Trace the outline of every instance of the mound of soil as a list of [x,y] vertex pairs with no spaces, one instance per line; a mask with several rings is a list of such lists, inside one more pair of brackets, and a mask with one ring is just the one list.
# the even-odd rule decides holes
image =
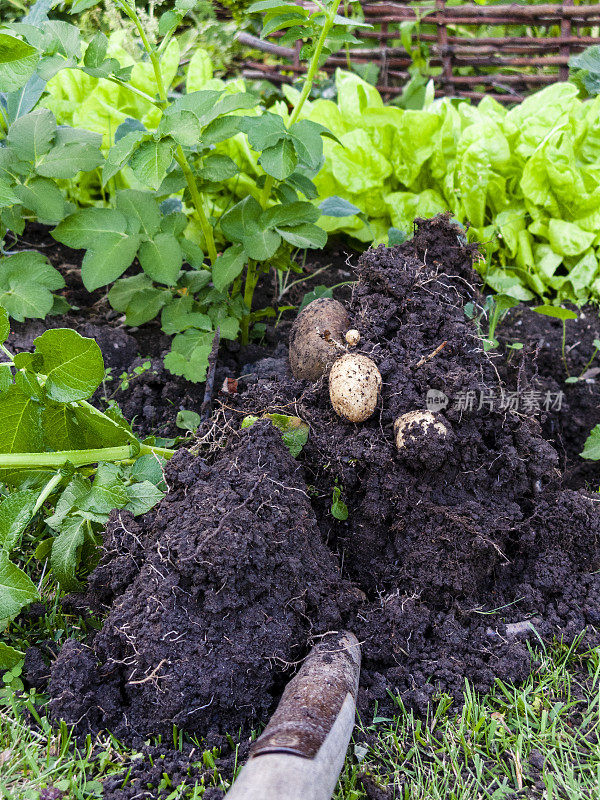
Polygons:
[[91,648],[70,640],[53,666],[50,687],[54,716],[77,721],[80,733],[106,728],[123,737],[145,736],[151,731],[169,738],[173,726],[200,733],[237,730],[240,720],[265,718],[290,670],[302,659],[313,634],[337,628],[359,597],[350,585],[340,579],[335,558],[323,544],[298,466],[283,444],[279,433],[266,421],[240,433],[233,445],[215,459],[211,466],[183,451],[171,461],[166,478],[170,491],[161,507],[138,524],[129,514],[115,513],[107,528],[104,558],[90,580],[90,602],[110,604],[110,612]]
[[[50,687],[53,715],[76,723],[81,733],[105,727],[126,738],[170,731],[172,724],[201,735],[236,730],[266,717],[282,685],[315,636],[342,626],[354,631],[363,645],[361,708],[389,703],[387,689],[400,693],[407,706],[422,710],[437,691],[459,695],[467,677],[477,689],[487,689],[495,677],[520,681],[531,667],[526,642],[534,626],[542,637],[571,637],[587,627],[587,642],[599,642],[595,627],[600,623],[600,516],[597,496],[563,486],[557,451],[544,435],[539,415],[527,416],[498,401],[507,383],[519,383],[519,369],[483,352],[476,329],[463,313],[466,302],[482,302],[472,263],[478,254],[446,216],[419,223],[414,239],[399,247],[370,250],[359,259],[359,279],[348,306],[351,323],[362,334],[358,351],[376,360],[383,378],[380,406],[371,420],[356,426],[334,415],[324,380],[311,384],[294,380],[281,350],[259,363],[222,411],[233,431],[225,445],[203,459],[180,453],[166,474],[171,490],[161,505],[140,521],[115,514],[106,532],[104,558],[91,578],[88,604],[110,608],[106,622],[89,646],[70,641],[54,663]],[[298,415],[310,425],[310,437],[297,462],[286,452],[278,432],[266,421],[236,433],[243,415],[267,411]],[[438,399],[437,413],[448,435],[436,438],[411,427],[405,448],[397,452],[392,425],[399,415],[426,407],[428,397]],[[343,523],[330,514],[332,491],[337,484],[350,513]]]
[[[561,355],[563,330],[561,321],[540,315],[527,306],[521,305],[510,311],[498,332],[498,338],[505,344],[520,342],[525,346],[516,354],[513,372],[520,376],[521,384],[542,397],[548,392],[555,396],[562,391],[562,403],[539,410],[543,435],[552,442],[559,456],[560,469],[563,474],[563,485],[573,488],[587,487],[596,490],[600,484],[600,464],[583,460],[579,457],[589,433],[600,420],[600,356],[593,342],[600,340],[600,318],[598,309],[590,306],[577,310],[578,318],[566,322],[565,352],[566,368]],[[576,383],[566,383],[568,367],[569,375],[580,378]]]

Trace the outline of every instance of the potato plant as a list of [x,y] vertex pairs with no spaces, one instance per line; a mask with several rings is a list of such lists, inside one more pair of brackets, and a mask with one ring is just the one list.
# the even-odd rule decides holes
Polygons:
[[[307,77],[287,119],[266,110],[254,94],[230,86],[178,91],[179,50],[174,33],[190,8],[189,0],[180,0],[160,17],[156,37],[147,30],[134,2],[117,0],[117,6],[137,31],[138,58],[127,67],[110,55],[108,38],[100,32],[86,45],[74,25],[48,19],[43,11],[31,22],[10,25],[1,36],[7,56],[0,65],[0,88],[7,92],[6,109],[19,109],[23,99],[27,113],[5,112],[6,141],[0,152],[0,199],[3,227],[20,233],[23,211],[55,226],[53,236],[64,245],[85,250],[81,276],[88,291],[112,285],[108,300],[130,325],[141,325],[160,315],[163,330],[175,338],[164,363],[171,372],[196,382],[205,379],[210,349],[217,328],[222,338],[249,340],[254,290],[261,274],[274,267],[288,269],[292,250],[324,247],[328,235],[316,224],[321,212],[311,201],[318,195],[312,179],[323,164],[323,137],[336,138],[322,124],[299,118],[321,61],[334,44],[352,39],[346,28],[356,23],[336,15],[340,0],[333,0],[312,12],[281,0],[261,0],[250,7],[249,13],[264,13],[263,36],[285,28],[286,40],[304,39],[302,53],[309,61]],[[129,92],[134,103],[143,103],[147,112],[140,118],[126,117],[113,133],[105,159],[100,156],[98,135],[57,124],[50,110],[34,107],[41,93],[38,85],[66,66]],[[241,173],[236,160],[215,149],[242,133],[257,155],[260,169],[246,197],[228,207],[217,208],[207,199]],[[65,201],[60,184],[81,172],[99,173],[98,190],[110,198],[109,204],[96,200],[87,207],[73,208]],[[111,191],[123,171],[130,177],[130,185]],[[135,262],[141,269],[136,275],[121,277]]]
[[[0,416],[3,422],[0,438],[0,478],[3,496],[0,500],[0,625],[1,629],[27,605],[39,598],[39,589],[25,571],[11,559],[11,552],[23,552],[21,541],[26,530],[35,547],[35,558],[48,563],[54,577],[65,590],[79,589],[81,570],[93,566],[100,533],[112,509],[123,509],[137,515],[147,512],[163,497],[163,465],[175,451],[158,445],[152,439],[140,441],[115,405],[103,413],[88,401],[104,379],[104,363],[98,344],[69,329],[49,329],[35,340],[34,352],[13,355],[4,344],[9,333],[8,314],[0,308],[0,346],[4,359],[0,364]],[[5,646],[0,654],[0,669],[9,668],[11,659],[21,657]]]

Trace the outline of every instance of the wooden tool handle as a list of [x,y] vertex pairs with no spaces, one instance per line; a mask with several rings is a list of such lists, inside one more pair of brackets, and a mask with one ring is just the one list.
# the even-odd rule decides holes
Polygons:
[[226,796],[228,800],[329,800],[334,792],[354,725],[360,665],[360,646],[355,636],[348,632],[328,635],[312,650],[298,673],[287,686],[276,710],[262,735],[251,747],[250,758]]

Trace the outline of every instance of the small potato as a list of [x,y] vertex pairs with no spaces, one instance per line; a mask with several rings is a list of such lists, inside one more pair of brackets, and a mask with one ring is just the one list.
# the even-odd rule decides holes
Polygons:
[[328,372],[331,365],[340,355],[345,348],[344,335],[350,324],[346,310],[340,302],[330,298],[319,298],[307,305],[297,317],[292,327],[290,338],[289,353],[290,367],[295,378],[304,380],[315,381]]
[[352,422],[361,422],[369,418],[375,410],[382,381],[380,373],[376,365],[369,357],[358,354],[346,354],[333,363],[329,377],[329,384],[330,398],[336,414]]
[[345,337],[346,342],[349,346],[353,347],[357,346],[360,341],[360,334],[358,330],[354,329],[351,329],[346,332]]
[[410,430],[421,431],[429,437],[445,439],[448,435],[448,429],[444,423],[435,416],[432,412],[428,411],[415,410],[404,414],[397,418],[394,424],[394,429],[396,441],[396,445],[399,451],[407,445],[407,439],[410,434]]

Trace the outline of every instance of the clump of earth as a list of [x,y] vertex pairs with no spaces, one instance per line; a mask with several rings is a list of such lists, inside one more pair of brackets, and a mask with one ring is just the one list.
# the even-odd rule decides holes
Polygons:
[[[352,629],[363,645],[360,705],[363,712],[388,705],[390,691],[420,713],[440,691],[458,697],[467,678],[475,689],[487,690],[496,677],[519,682],[531,669],[527,639],[561,637],[568,641],[584,630],[587,644],[600,643],[600,514],[597,495],[565,483],[564,442],[558,453],[546,416],[513,409],[501,400],[507,387],[525,390],[537,377],[518,360],[484,352],[480,335],[464,310],[466,304],[483,302],[473,262],[479,254],[447,216],[418,222],[414,238],[400,247],[371,249],[360,257],[357,282],[347,306],[351,327],[361,332],[357,351],[375,361],[384,381],[376,414],[360,425],[344,421],[331,408],[326,377],[314,383],[293,379],[283,347],[246,370],[236,395],[227,396],[219,413],[224,429],[211,446],[200,444],[196,453],[180,452],[167,467],[168,496],[151,512],[137,521],[122,512],[114,513],[105,532],[103,556],[80,602],[106,615],[102,628],[88,643],[67,642],[53,664],[50,685],[52,715],[76,724],[79,734],[106,729],[129,741],[160,733],[168,740],[174,726],[207,738],[246,730],[267,717],[287,681],[319,635],[343,628]],[[310,426],[308,441],[294,460],[278,431],[266,418],[242,430],[243,417],[270,412],[298,416]],[[429,407],[449,432],[442,439],[411,429],[410,444],[398,451],[392,426],[399,415]],[[336,486],[349,512],[344,522],[330,514]]]

